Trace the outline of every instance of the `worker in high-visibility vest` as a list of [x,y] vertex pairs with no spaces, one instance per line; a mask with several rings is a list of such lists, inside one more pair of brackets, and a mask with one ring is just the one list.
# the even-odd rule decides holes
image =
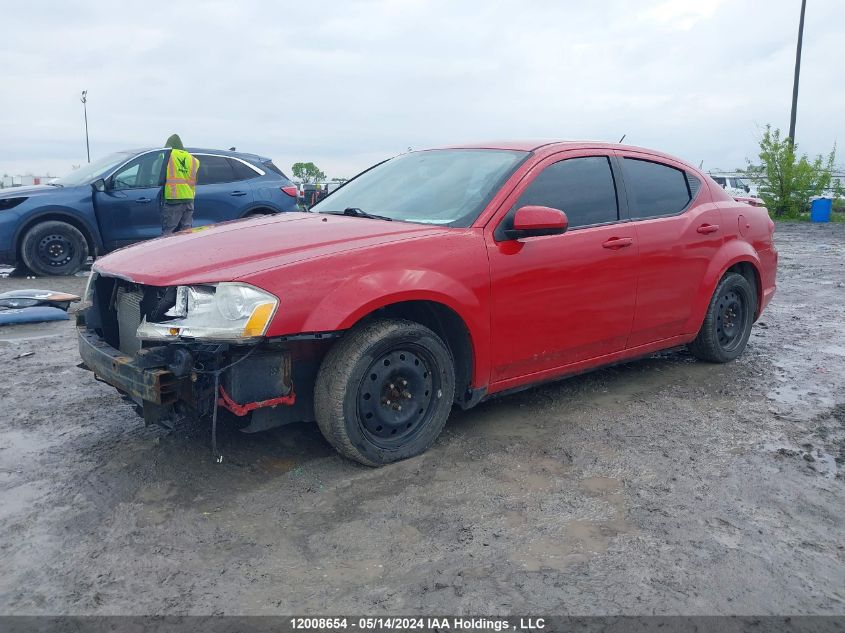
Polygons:
[[191,228],[194,208],[195,189],[200,161],[185,150],[180,137],[176,134],[172,134],[168,139],[165,146],[171,148],[170,156],[167,164],[161,215],[162,223],[162,234],[166,235],[181,230]]

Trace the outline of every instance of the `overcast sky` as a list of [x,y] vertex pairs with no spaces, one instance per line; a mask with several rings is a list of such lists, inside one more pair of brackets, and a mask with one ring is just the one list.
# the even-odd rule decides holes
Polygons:
[[[759,128],[769,122],[787,131],[800,0],[478,1],[267,2],[232,0],[224,2],[15,2],[3,8],[0,44],[0,172],[62,174],[86,158],[80,90],[87,89],[92,159],[121,148],[160,146],[171,132],[178,132],[187,145],[245,150],[269,156],[286,172],[294,161],[313,161],[331,176],[351,176],[376,161],[408,149],[500,138],[602,139],[658,148],[710,169],[740,166],[754,154]],[[845,1],[808,0],[796,139],[804,152],[821,153],[845,138],[845,83],[842,66],[845,43]]]

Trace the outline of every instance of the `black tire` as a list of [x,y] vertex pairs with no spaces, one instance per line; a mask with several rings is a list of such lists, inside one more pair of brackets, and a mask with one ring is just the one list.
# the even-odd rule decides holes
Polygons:
[[83,234],[75,227],[65,222],[57,221],[47,221],[34,225],[25,235],[21,244],[21,256],[26,266],[38,276],[54,276],[71,275],[80,270],[88,257],[88,244]]
[[417,323],[404,320],[383,319],[368,323],[351,330],[329,351],[321,365],[315,385],[315,412],[318,425],[323,435],[342,455],[368,466],[379,466],[418,455],[430,447],[442,430],[450,413],[455,389],[454,363],[448,348],[433,331]]
[[739,357],[745,349],[750,334],[756,311],[757,300],[755,290],[745,277],[736,273],[728,273],[722,279],[713,294],[704,321],[696,338],[688,347],[694,356],[702,360],[715,363],[726,363]]
[[263,208],[259,208],[251,211],[244,215],[244,219],[274,215],[274,212],[268,209]]

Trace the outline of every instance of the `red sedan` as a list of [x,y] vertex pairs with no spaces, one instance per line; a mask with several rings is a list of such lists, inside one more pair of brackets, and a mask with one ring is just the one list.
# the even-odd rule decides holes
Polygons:
[[233,413],[220,420],[251,432],[294,421],[316,421],[327,440],[346,456],[367,465],[380,465],[423,453],[440,433],[454,403],[466,409],[495,394],[684,345],[698,358],[712,362],[730,362],[744,351],[752,325],[774,294],[777,256],[767,209],[737,202],[700,170],[666,154],[640,148],[593,142],[497,143],[412,152],[377,165],[339,188],[308,212],[235,222],[160,239],[113,253],[97,262],[86,296],[91,305],[79,317],[80,352],[86,366],[140,404],[146,421],[164,422],[182,414],[209,418],[216,429],[220,409]]

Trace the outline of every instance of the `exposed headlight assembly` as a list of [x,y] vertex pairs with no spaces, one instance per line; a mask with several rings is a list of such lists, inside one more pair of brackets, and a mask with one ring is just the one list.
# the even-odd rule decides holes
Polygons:
[[218,284],[190,286],[181,286],[177,288],[176,304],[165,314],[173,319],[158,323],[143,321],[137,331],[138,338],[148,340],[173,340],[181,338],[222,341],[240,342],[263,337],[278,306],[278,300],[275,296],[246,284],[224,282]]
[[85,290],[78,310],[83,310],[92,306],[95,287],[95,283],[99,275],[96,271],[92,269],[88,277]]

